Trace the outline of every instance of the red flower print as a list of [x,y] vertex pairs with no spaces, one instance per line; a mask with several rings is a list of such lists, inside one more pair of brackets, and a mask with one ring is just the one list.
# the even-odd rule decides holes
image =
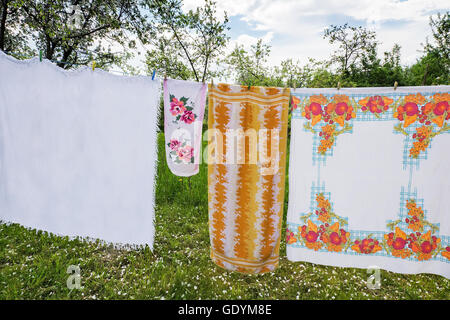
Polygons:
[[421,251],[426,254],[430,253],[433,249],[433,248],[432,244],[428,241],[424,241],[421,245]]
[[173,116],[175,116],[183,113],[186,109],[184,105],[184,102],[179,100],[174,97],[171,102],[170,105],[170,111]]
[[171,139],[169,143],[169,146],[171,150],[175,150],[176,151],[181,146],[181,142],[180,141],[175,139]]
[[183,114],[180,119],[185,122],[185,123],[190,124],[195,121],[195,114],[191,111],[189,110],[185,110]]
[[433,111],[435,115],[439,116],[444,114],[445,111],[449,109],[449,105],[447,101],[442,101],[438,103],[437,103]]
[[407,116],[413,116],[419,113],[419,109],[416,103],[411,102],[407,102],[403,107],[405,112]]
[[317,115],[322,113],[322,108],[320,104],[315,102],[312,102],[309,107],[310,110],[313,115]]
[[347,103],[343,102],[340,102],[336,104],[335,111],[337,115],[342,115],[347,112],[347,111],[349,107],[348,107]]
[[351,248],[355,251],[360,253],[367,254],[375,253],[383,249],[381,247],[379,244],[379,241],[371,238],[366,238],[361,241],[357,240],[353,243],[356,244]]
[[330,242],[335,245],[337,245],[341,244],[341,237],[337,234],[339,233],[333,232],[330,235]]
[[318,237],[318,233],[317,233],[313,231],[309,231],[306,235],[305,239],[309,242],[311,243],[316,241]]
[[292,96],[291,102],[292,110],[293,110],[297,109],[299,102],[300,104],[300,99],[294,96]]
[[404,248],[406,244],[406,243],[405,239],[398,237],[393,241],[392,246],[395,250],[400,250]]
[[294,233],[288,229],[286,229],[286,243],[289,244],[295,243],[298,240],[295,237]]

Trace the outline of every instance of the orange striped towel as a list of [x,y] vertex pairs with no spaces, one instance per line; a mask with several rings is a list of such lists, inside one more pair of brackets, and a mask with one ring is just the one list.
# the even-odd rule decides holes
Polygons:
[[209,85],[208,176],[209,223],[211,246],[211,258],[217,265],[230,270],[246,273],[262,273],[274,270],[278,264],[285,186],[286,147],[288,117],[289,89],[220,85]]

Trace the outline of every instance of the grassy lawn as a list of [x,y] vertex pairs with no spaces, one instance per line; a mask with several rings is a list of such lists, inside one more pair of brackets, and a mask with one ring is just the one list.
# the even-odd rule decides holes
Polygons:
[[[366,287],[367,270],[321,266],[309,263],[289,262],[285,257],[285,244],[282,240],[280,267],[275,272],[262,275],[243,275],[226,271],[214,265],[209,258],[208,212],[207,199],[207,166],[203,163],[199,174],[190,179],[178,177],[170,173],[165,161],[163,136],[159,135],[159,161],[156,197],[156,236],[153,253],[147,248],[136,250],[118,250],[99,242],[72,240],[43,232],[24,228],[16,224],[10,225],[0,224],[0,299],[450,299],[450,281],[438,275],[405,275],[382,271],[381,276],[382,282],[380,290],[371,290]],[[66,285],[68,275],[66,271],[69,265],[80,265],[82,289],[69,290]]]

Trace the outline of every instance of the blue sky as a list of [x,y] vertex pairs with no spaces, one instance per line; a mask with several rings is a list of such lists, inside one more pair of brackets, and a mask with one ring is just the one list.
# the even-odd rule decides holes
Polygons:
[[[376,31],[380,43],[380,55],[385,51],[390,50],[396,42],[401,46],[402,64],[413,64],[419,55],[420,44],[425,42],[427,36],[432,36],[428,22],[429,16],[438,12],[444,12],[450,10],[450,2],[446,0],[337,0],[324,0],[318,1],[304,0],[222,0],[217,2],[219,16],[225,10],[230,18],[230,30],[229,34],[231,38],[228,51],[238,43],[248,47],[260,38],[273,48],[269,62],[272,66],[279,64],[281,60],[289,58],[305,63],[309,56],[318,60],[328,58],[333,48],[322,36],[325,28],[331,24],[341,24],[360,25]],[[185,10],[192,9],[202,4],[204,0],[184,0]]]

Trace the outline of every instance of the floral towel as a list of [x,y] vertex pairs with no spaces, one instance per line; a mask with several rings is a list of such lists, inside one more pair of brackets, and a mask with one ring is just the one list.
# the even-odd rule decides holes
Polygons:
[[450,166],[450,106],[449,86],[428,87],[348,89],[299,89],[293,92],[289,180],[290,188],[287,227],[287,255],[291,261],[303,261],[336,266],[365,268],[373,266],[400,273],[436,273],[450,278]]
[[211,257],[216,264],[227,269],[245,273],[261,273],[274,270],[278,264],[285,184],[286,146],[289,89],[232,86],[220,84],[216,86],[210,86],[209,105],[208,186],[209,220],[211,247]]
[[199,170],[199,164],[201,160],[201,151],[202,125],[206,100],[206,84],[196,82],[177,80],[164,80],[164,126],[166,149],[166,157],[167,163],[173,174],[180,176],[191,176],[197,174]]

